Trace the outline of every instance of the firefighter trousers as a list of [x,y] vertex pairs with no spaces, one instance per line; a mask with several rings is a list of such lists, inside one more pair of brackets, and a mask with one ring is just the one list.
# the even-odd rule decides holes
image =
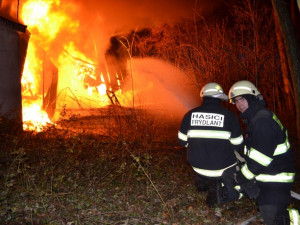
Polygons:
[[221,178],[209,177],[203,176],[199,174],[196,174],[195,181],[195,185],[198,191],[201,192],[206,192],[207,194],[206,198],[205,203],[207,206],[212,207],[216,205],[217,204],[222,202],[219,198],[219,197],[218,193],[220,192],[221,182]]
[[265,224],[268,225],[300,225],[299,214],[298,210],[292,209],[287,209],[287,207],[282,205],[263,205],[259,206],[260,213],[262,217]]

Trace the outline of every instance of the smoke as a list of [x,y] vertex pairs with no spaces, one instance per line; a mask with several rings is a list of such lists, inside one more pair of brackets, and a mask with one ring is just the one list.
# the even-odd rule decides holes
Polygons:
[[171,24],[177,22],[183,18],[187,17],[191,17],[195,14],[205,16],[211,14],[221,6],[223,0],[164,0],[160,1],[148,0],[115,0],[111,1],[103,0],[61,0],[56,10],[63,10],[74,20],[79,22],[78,30],[73,34],[67,33],[67,29],[52,45],[60,46],[59,40],[69,37],[74,42],[76,46],[81,46],[81,51],[86,53],[90,57],[97,60],[100,64],[106,60],[103,57],[110,44],[110,37],[118,35],[124,35],[134,30],[138,30],[164,24]]
[[16,22],[18,21],[19,16],[18,5],[18,1],[16,0],[0,0],[0,16],[7,18]]
[[103,27],[112,35],[114,35],[119,32],[126,32],[132,29],[139,29],[165,23],[173,23],[187,16],[193,16],[194,13],[204,16],[211,14],[219,7],[222,2],[221,0],[184,0],[186,1],[178,0],[164,0],[160,1],[148,0],[116,0],[112,1],[96,0],[73,0],[73,4],[79,6],[82,16],[82,21],[94,21]]
[[134,104],[140,107],[150,109],[167,115],[173,118],[180,118],[190,109],[199,105],[200,100],[198,88],[187,76],[184,72],[176,68],[172,65],[159,59],[149,58],[143,58],[141,59],[132,59],[132,65],[131,76],[127,76],[125,82],[126,86],[123,88],[127,90],[132,90],[135,94]]
[[[88,54],[92,58],[100,61],[104,60],[103,56],[109,45],[110,36],[123,35],[134,30],[138,30],[155,26],[162,24],[172,24],[186,17],[191,17],[195,14],[203,16],[209,15],[221,8],[224,0],[163,0],[159,1],[149,0],[115,0],[111,1],[103,0],[51,0],[53,1],[43,0],[46,2],[51,2],[51,11],[54,12],[64,13],[71,18],[65,21],[64,27],[58,35],[56,39],[52,41],[50,48],[55,49],[60,46],[63,48],[63,44],[67,38],[81,48],[81,51]],[[8,15],[12,18],[22,23],[21,13],[23,5],[30,1],[37,1],[35,0],[0,0],[1,15]],[[72,26],[74,22],[78,22],[78,26],[75,33]],[[49,19],[49,26],[56,26],[55,21]],[[40,35],[45,35],[45,31],[40,31]],[[35,35],[34,30],[31,34]]]
[[[177,22],[184,18],[196,15],[205,17],[214,13],[221,9],[225,0],[163,0],[159,1],[151,0],[114,0],[110,1],[104,0],[51,0],[51,10],[54,16],[56,15],[63,16],[63,23],[57,24],[55,20],[50,18],[47,24],[50,28],[61,26],[55,37],[50,39],[46,36],[51,33],[49,30],[38,30],[38,28],[32,29],[28,26],[31,33],[31,39],[39,42],[40,46],[45,50],[59,70],[59,76],[63,76],[58,59],[61,53],[66,50],[66,43],[71,43],[86,56],[92,60],[101,67],[105,68],[105,54],[110,45],[111,36],[125,35],[130,32],[164,24],[172,24]],[[133,65],[133,71],[134,87],[135,91],[143,90],[143,94],[139,96],[144,97],[144,103],[148,105],[155,104],[170,109],[178,110],[182,114],[183,112],[196,105],[199,93],[193,89],[192,84],[186,84],[187,78],[182,72],[177,70],[170,65],[160,61],[145,59],[147,60],[136,61]],[[0,0],[1,11],[3,9],[14,18],[16,17],[16,7],[20,2],[20,13],[24,4],[31,0]],[[127,85],[128,89],[132,88],[128,80]],[[48,0],[42,0],[48,3]]]
[[[191,17],[195,14],[205,16],[212,14],[221,8],[225,0],[163,0],[159,1],[149,0],[115,0],[111,1],[103,0],[51,0],[52,10],[58,12],[64,12],[68,15],[72,21],[78,21],[79,26],[76,33],[68,32],[68,28],[60,29],[63,31],[56,41],[53,42],[53,45],[60,45],[58,40],[62,37],[77,41],[82,46],[83,50],[88,49],[93,49],[94,53],[99,56],[103,54],[109,43],[110,37],[121,34],[125,34],[131,31],[156,26],[162,24],[172,24],[186,17]],[[22,18],[19,17],[22,10],[22,6],[27,2],[37,0],[0,0],[0,15],[4,16],[8,18],[22,22]],[[70,22],[66,21],[66,27]],[[49,20],[50,24],[55,22]]]

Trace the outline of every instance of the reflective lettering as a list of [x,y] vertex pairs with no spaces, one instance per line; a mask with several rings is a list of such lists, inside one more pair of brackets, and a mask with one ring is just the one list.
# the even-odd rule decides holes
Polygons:
[[220,114],[210,113],[202,113],[196,112],[191,114],[191,126],[208,126],[219,127],[223,127],[224,125],[224,115]]

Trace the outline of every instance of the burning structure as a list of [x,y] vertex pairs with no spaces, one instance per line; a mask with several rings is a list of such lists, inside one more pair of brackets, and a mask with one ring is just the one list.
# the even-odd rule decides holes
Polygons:
[[[79,89],[84,89],[89,96],[96,92],[102,96],[107,94],[111,102],[115,102],[114,93],[120,86],[118,74],[111,79],[107,69],[103,64],[100,70],[98,65],[87,57],[77,49],[72,41],[59,47],[61,52],[57,53],[55,49],[51,47],[51,43],[61,27],[57,24],[69,19],[64,14],[57,12],[51,15],[50,9],[52,5],[59,5],[59,1],[34,1],[30,0],[22,4],[20,9],[19,1],[1,1],[0,6],[1,11],[0,23],[1,53],[0,57],[1,79],[1,115],[3,118],[12,119],[21,125],[24,121],[24,129],[37,129],[36,121],[42,126],[55,116],[57,97],[63,98],[62,103],[64,107],[68,103],[70,107],[82,107],[80,96],[76,96]],[[61,84],[66,83],[69,85],[61,87],[59,95],[57,95],[58,81],[58,68],[55,63],[59,65],[61,70],[65,75],[61,79]],[[52,17],[54,26],[49,28],[48,19]],[[29,24],[31,32],[22,23]],[[111,84],[107,90],[107,84]],[[107,72],[102,74],[101,70]],[[19,9],[21,13],[19,16]]]
[[[8,1],[1,0],[1,15],[7,23],[2,23],[0,38],[4,39],[1,43],[1,59],[7,59],[0,62],[1,78],[7,81],[10,73],[14,73],[14,80],[9,80],[12,87],[8,88],[12,93],[2,91],[2,98],[8,103],[1,103],[1,115],[15,110],[15,116],[19,121],[23,121],[23,128],[38,130],[38,127],[59,119],[59,111],[65,109],[80,109],[105,107],[112,104],[131,107],[137,99],[141,105],[156,105],[155,107],[170,108],[181,107],[183,112],[195,105],[198,93],[191,91],[193,95],[188,94],[184,88],[183,74],[165,63],[152,59],[136,60],[131,57],[131,43],[125,38],[111,31],[104,31],[99,28],[105,22],[101,14],[95,12],[95,20],[85,19],[86,24],[79,19],[90,16],[82,8],[82,2],[76,0],[63,4],[58,0],[45,1],[41,0]],[[11,52],[19,52],[19,56],[15,55],[9,55],[14,59],[8,59],[4,50],[8,46],[15,49]],[[85,6],[91,10],[92,1],[88,1]],[[167,78],[168,69],[172,74],[171,79]],[[15,27],[21,27],[25,32],[17,31]],[[14,100],[8,99],[9,95],[14,96]],[[7,24],[13,24],[8,31]],[[178,94],[181,89],[183,94]],[[20,65],[17,69],[14,65]]]

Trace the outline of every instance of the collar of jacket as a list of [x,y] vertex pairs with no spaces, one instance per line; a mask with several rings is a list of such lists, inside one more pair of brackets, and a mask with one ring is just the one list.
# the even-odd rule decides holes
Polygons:
[[216,104],[220,105],[221,104],[221,100],[217,98],[209,97],[203,97],[203,104]]
[[264,100],[256,100],[250,103],[250,104],[248,103],[249,106],[247,110],[245,110],[242,114],[241,112],[241,117],[244,124],[248,124],[252,121],[251,120],[256,114],[260,110],[265,108],[265,104],[266,104]]

